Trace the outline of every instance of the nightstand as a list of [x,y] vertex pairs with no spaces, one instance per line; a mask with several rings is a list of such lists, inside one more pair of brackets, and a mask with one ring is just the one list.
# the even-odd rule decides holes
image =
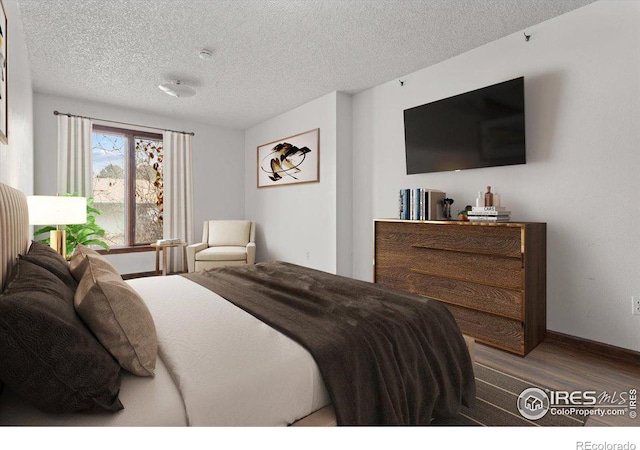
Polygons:
[[181,247],[183,248],[182,272],[185,272],[185,266],[187,258],[187,254],[186,249],[187,245],[186,242],[181,242],[177,243],[171,243],[161,244],[153,243],[149,245],[155,249],[155,267],[156,275],[160,275],[160,271],[159,258],[161,250],[162,252],[163,256],[162,273],[163,277],[167,275],[167,262],[168,256],[166,250],[170,248]]

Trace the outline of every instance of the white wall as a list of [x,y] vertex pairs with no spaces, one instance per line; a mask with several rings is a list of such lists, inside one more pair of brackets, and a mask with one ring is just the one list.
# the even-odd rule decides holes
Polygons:
[[21,190],[28,195],[33,194],[33,182],[34,178],[33,169],[33,105],[32,84],[24,34],[17,4],[15,0],[3,0],[8,23],[7,43],[8,47],[7,51],[8,115],[8,145],[0,144],[0,181]]
[[[282,260],[334,273],[340,268],[350,271],[344,261],[338,262],[338,258],[348,258],[351,252],[338,252],[338,229],[348,230],[340,236],[341,245],[351,248],[349,225],[338,225],[349,219],[338,217],[338,178],[344,179],[343,167],[348,169],[346,176],[350,178],[350,125],[338,124],[337,118],[350,117],[350,96],[334,92],[246,130],[245,137],[245,214],[247,219],[255,220],[257,224],[256,244],[258,261]],[[257,146],[306,131],[320,128],[320,182],[295,185],[287,185],[258,189],[256,185],[256,158]],[[345,203],[350,204],[350,200],[346,198]]]
[[352,276],[353,264],[353,186],[352,129],[352,97],[343,93],[336,93],[336,100],[336,181],[336,273],[346,276]]
[[[421,187],[442,189],[455,200],[454,212],[473,202],[476,193],[491,184],[517,220],[547,222],[548,226],[548,304],[547,325],[550,330],[640,351],[640,317],[631,315],[631,295],[640,296],[640,240],[638,236],[640,185],[640,2],[597,2],[526,30],[533,35],[528,43],[519,32],[403,78],[404,88],[396,79],[353,97],[354,181],[353,202],[354,276],[371,281],[372,239],[372,218],[397,216],[397,193],[400,188]],[[403,110],[412,107],[520,76],[525,76],[527,165],[468,170],[457,173],[405,175]]]
[[[244,160],[244,135],[242,131],[225,128],[173,118],[152,115],[128,109],[124,107],[120,108],[43,94],[36,92],[34,100],[35,144],[35,193],[42,195],[54,195],[56,191],[57,119],[53,114],[54,110],[74,114],[183,131],[192,131],[196,134],[193,139],[193,169],[195,237],[197,242],[201,240],[203,221],[210,219],[242,219],[244,215],[244,180],[243,176]],[[121,273],[133,273],[151,271],[155,268],[154,252],[112,255],[107,257]]]

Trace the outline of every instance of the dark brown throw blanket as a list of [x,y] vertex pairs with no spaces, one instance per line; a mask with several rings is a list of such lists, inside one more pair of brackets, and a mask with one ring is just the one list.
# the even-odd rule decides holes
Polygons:
[[183,275],[189,279],[208,288],[305,347],[315,359],[333,403],[339,425],[427,425],[434,419],[457,416],[461,403],[469,406],[475,397],[475,384],[472,365],[466,345],[453,317],[444,306],[435,301],[381,286],[282,262],[272,262],[256,265],[228,267]]

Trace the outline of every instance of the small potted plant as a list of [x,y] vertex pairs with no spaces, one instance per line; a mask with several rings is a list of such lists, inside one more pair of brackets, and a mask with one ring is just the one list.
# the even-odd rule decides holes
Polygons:
[[464,210],[458,211],[458,219],[462,221],[467,221],[469,220],[467,214],[470,211],[472,211],[472,207],[471,205],[467,205]]

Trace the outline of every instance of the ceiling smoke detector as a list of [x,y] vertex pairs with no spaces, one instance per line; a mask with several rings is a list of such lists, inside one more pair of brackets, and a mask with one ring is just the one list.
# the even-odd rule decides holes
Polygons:
[[176,80],[168,83],[162,84],[158,86],[164,92],[169,95],[180,98],[185,98],[194,96],[196,94],[196,90],[180,81],[181,80]]

